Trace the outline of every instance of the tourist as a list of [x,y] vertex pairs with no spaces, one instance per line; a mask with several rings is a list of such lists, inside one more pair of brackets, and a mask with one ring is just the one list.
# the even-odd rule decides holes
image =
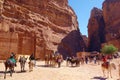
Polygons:
[[16,65],[14,66],[18,66],[16,64],[15,54],[13,52],[10,54],[10,58],[9,58],[11,62],[12,62]]
[[34,62],[34,68],[36,65],[36,63],[34,54],[32,53],[29,58],[29,60]]
[[85,61],[87,65],[88,63],[88,58],[89,57],[85,56]]
[[96,56],[94,56],[93,61],[94,59],[94,64],[96,64],[96,59],[97,61]]
[[34,55],[35,54],[31,54],[29,58],[29,60],[35,60]]

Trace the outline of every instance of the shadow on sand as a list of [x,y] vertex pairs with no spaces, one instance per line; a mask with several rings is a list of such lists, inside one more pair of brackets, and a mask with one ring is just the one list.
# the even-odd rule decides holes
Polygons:
[[40,67],[49,68],[57,68],[57,67],[49,65],[36,65],[36,67]]
[[[23,73],[28,72],[26,70],[24,71],[20,72],[22,71],[15,71],[12,73]],[[0,74],[4,74],[5,73],[4,71],[0,71]],[[7,73],[10,73],[10,71],[5,72]]]
[[0,73],[4,73],[4,71],[0,71]]
[[16,71],[16,73],[26,73],[28,71],[25,70],[23,71]]
[[104,78],[100,76],[97,76],[92,78],[93,79],[102,80],[106,80],[108,78]]

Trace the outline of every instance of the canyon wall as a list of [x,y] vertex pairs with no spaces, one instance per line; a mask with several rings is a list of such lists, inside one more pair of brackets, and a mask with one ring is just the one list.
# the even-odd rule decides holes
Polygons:
[[63,54],[64,56],[65,57],[71,55],[75,55],[77,51],[81,51],[85,46],[84,42],[79,31],[78,26],[77,18],[74,12],[70,6],[68,4],[68,0],[34,0],[36,1],[30,0],[0,0],[0,35],[0,49],[2,46],[2,50],[0,50],[0,54],[3,56],[4,55],[8,55],[12,52],[14,52],[16,54],[24,54],[29,55],[33,53],[36,57],[37,58],[43,59],[46,54],[52,53],[57,51]]
[[[120,0],[106,0],[103,2],[102,11],[101,9],[101,20],[95,22],[94,20],[93,22],[94,17],[92,20],[91,16],[89,22],[88,27],[89,41],[89,45],[91,44],[93,46],[89,46],[89,48],[91,51],[91,48],[95,48],[93,47],[97,48],[98,44],[99,46],[100,47],[100,45],[108,44],[112,44],[115,45],[120,51],[120,16],[119,14],[120,10],[119,8],[120,4]],[[95,20],[96,20],[100,19],[100,16],[99,18],[95,18]],[[95,12],[96,13],[98,13],[97,9],[96,11],[93,9]],[[100,49],[99,47],[98,49],[94,49],[94,50],[98,50],[99,51]],[[92,10],[91,15],[96,16],[95,15],[95,14],[93,15]],[[97,36],[93,38],[90,36],[95,36],[95,35]],[[94,24],[93,25],[89,25],[92,24],[92,23],[94,22]],[[96,39],[99,37],[101,39]],[[99,29],[98,27],[99,25]],[[98,34],[99,32],[99,36]],[[90,42],[91,41],[93,42]]]
[[105,34],[104,30],[105,26],[103,17],[102,12],[103,11],[97,8],[93,8],[91,12],[91,14],[88,25],[88,51],[100,51],[101,46],[102,45],[100,44],[105,42],[105,38],[104,34]]

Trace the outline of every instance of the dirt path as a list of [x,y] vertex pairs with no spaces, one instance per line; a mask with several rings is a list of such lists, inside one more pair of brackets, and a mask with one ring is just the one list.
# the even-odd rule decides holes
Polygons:
[[[7,74],[6,80],[117,80],[118,78],[118,65],[117,68],[116,70],[112,70],[112,72],[113,78],[111,78],[107,79],[102,77],[103,73],[102,75],[101,67],[100,65],[94,64],[93,63],[81,65],[80,67],[66,67],[65,63],[64,61],[61,68],[44,67],[41,65],[44,65],[44,62],[40,61],[38,63],[37,61],[37,66],[35,67],[33,72],[29,72],[28,69],[28,64],[26,64],[26,72],[21,73],[20,71],[20,67],[18,62],[16,69],[15,67],[15,69],[16,73],[15,74],[14,72],[12,77],[9,76],[9,74]],[[4,66],[3,63],[0,63],[0,80],[4,80],[3,77]],[[118,61],[120,61],[120,59],[117,59],[112,61],[112,62],[116,63],[117,66],[118,64]]]

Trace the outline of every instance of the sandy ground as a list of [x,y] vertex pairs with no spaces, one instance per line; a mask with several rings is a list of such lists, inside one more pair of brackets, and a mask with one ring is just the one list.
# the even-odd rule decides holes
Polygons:
[[[62,63],[62,67],[59,68],[55,67],[57,68],[53,67],[55,68],[51,67],[44,67],[44,62],[42,61],[37,61],[36,65],[38,66],[34,67],[34,71],[33,72],[29,72],[28,69],[28,63],[26,63],[26,68],[25,66],[26,72],[22,72],[21,74],[20,69],[19,63],[17,63],[17,67],[15,67],[15,69],[16,73],[13,73],[13,75],[11,78],[10,76],[7,72],[6,80],[118,80],[119,76],[118,78],[118,64],[120,59],[114,59],[116,60],[111,61],[116,64],[117,68],[116,70],[112,70],[112,72],[113,78],[108,78],[110,79],[103,78],[102,69],[101,71],[101,66],[97,64],[91,63],[82,65],[79,67],[68,67],[66,66],[66,62],[64,62]],[[4,71],[4,67],[3,63],[0,63],[0,80],[5,80],[3,79],[4,73],[3,73]]]

